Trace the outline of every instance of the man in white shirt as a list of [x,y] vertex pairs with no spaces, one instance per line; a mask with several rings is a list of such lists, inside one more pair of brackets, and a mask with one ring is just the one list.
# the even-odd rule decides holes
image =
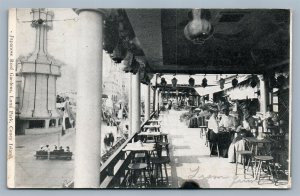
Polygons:
[[236,119],[232,116],[229,115],[229,108],[227,107],[223,107],[222,110],[223,113],[221,121],[219,123],[219,128],[220,126],[221,130],[228,131],[229,129],[234,130],[235,130],[236,126],[237,122],[236,124]]

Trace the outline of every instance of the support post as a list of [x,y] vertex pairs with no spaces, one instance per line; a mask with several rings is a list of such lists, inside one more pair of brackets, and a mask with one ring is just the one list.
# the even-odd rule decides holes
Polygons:
[[[261,75],[259,76],[260,84],[260,100],[261,108],[261,112],[263,116],[264,118],[265,116],[267,111],[267,107],[269,103],[269,95],[268,84],[267,80],[266,75]],[[264,131],[266,131],[267,125],[266,119],[264,119],[263,123],[263,127]],[[258,133],[260,134],[262,133]],[[259,135],[261,136],[263,135]]]
[[140,73],[139,70],[136,74],[132,74],[132,111],[132,134],[133,134],[140,131],[140,116],[141,112],[140,99]]
[[146,88],[145,97],[145,121],[149,120],[150,118],[150,86],[152,85],[148,84]]
[[103,31],[103,18],[107,10],[95,9],[75,9],[75,11],[79,16],[79,27],[77,64],[77,113],[76,144],[75,164],[74,181],[74,188],[99,188],[100,184],[100,155],[101,151],[100,147],[101,139],[101,121],[102,75],[102,71]]
[[129,131],[128,135],[129,133],[129,137],[131,137],[133,132],[132,129],[132,73],[130,73],[130,79],[129,77],[130,82],[129,89],[129,105],[128,109],[129,115],[129,130],[127,131]]

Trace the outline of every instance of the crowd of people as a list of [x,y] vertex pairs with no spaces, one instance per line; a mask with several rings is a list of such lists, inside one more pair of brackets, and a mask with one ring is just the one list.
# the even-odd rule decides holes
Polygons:
[[[245,106],[240,107],[239,110],[241,112],[229,112],[232,107],[229,103],[223,103],[221,106],[217,104],[213,103],[207,103],[202,106],[200,111],[197,115],[206,119],[207,125],[207,132],[206,137],[209,142],[212,153],[217,153],[218,150],[221,157],[222,156],[228,158],[228,162],[235,162],[235,152],[238,142],[241,142],[242,149],[243,147],[244,149],[243,138],[248,137],[258,137],[258,130],[261,125],[262,127],[262,120],[270,121],[274,117],[273,115],[269,116],[266,114],[263,120],[251,111]],[[219,147],[216,149],[217,145]]]

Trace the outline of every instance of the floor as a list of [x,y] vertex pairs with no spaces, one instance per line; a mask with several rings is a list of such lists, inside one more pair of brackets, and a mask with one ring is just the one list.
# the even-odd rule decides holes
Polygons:
[[235,163],[229,163],[226,158],[214,156],[210,157],[209,154],[209,149],[205,144],[205,138],[200,138],[200,130],[197,128],[188,128],[187,123],[179,121],[179,117],[184,111],[180,111],[170,110],[160,117],[162,120],[162,131],[169,134],[171,161],[168,171],[169,177],[171,180],[169,187],[178,188],[187,180],[191,180],[195,182],[202,188],[288,188],[287,181],[280,181],[276,187],[268,178],[262,180],[258,186],[257,180],[254,180],[251,174],[251,169],[248,171],[245,180],[242,171],[242,166],[239,165],[238,175],[235,175]]

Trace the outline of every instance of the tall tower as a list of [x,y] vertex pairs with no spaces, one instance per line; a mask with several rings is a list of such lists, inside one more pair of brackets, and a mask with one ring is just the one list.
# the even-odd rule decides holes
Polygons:
[[35,43],[35,50],[25,58],[20,60],[21,65],[17,72],[17,77],[21,77],[22,83],[17,90],[20,94],[18,100],[19,104],[17,114],[17,127],[21,133],[37,133],[54,131],[59,129],[59,120],[61,117],[56,107],[56,83],[57,77],[60,77],[61,73],[60,69],[61,64],[47,53],[47,34],[50,29],[51,31],[53,26],[52,21],[54,16],[53,12],[42,9],[32,9],[31,14],[33,18],[31,25],[36,30]]

